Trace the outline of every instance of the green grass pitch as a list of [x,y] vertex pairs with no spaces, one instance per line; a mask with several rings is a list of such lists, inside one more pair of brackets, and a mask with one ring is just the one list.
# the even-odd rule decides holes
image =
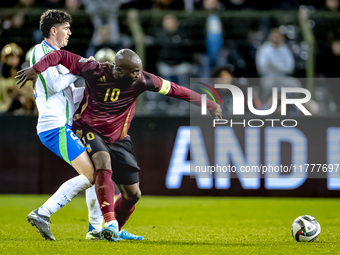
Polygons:
[[[26,221],[26,217],[29,212],[42,204],[49,197],[44,195],[0,195],[0,254],[128,254],[276,254],[339,254],[340,248],[339,236],[340,226],[339,215],[340,199],[288,198],[236,198],[202,197],[158,197],[144,196],[139,202],[134,213],[124,228],[131,232],[145,236],[146,241],[123,241],[116,243],[110,243],[106,241],[86,241],[85,237],[88,225],[85,197],[78,197],[51,217],[52,224],[51,229],[57,240],[53,242],[44,240]],[[320,222],[322,231],[318,241],[314,243],[297,243],[292,237],[290,231],[291,224],[296,217],[306,214],[312,215]]]

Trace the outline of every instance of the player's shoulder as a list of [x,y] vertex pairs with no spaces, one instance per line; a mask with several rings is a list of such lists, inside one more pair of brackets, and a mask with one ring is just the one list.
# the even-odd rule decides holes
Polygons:
[[40,60],[45,54],[44,47],[43,48],[43,43],[39,43],[41,44],[36,44],[33,49],[32,54],[33,59],[37,60],[36,61],[36,62]]
[[140,76],[139,79],[139,83],[145,85],[146,85],[152,81],[152,78],[150,78],[154,75],[145,71],[142,71]]
[[102,72],[107,72],[112,73],[113,67],[114,69],[114,64],[110,62],[107,61],[103,63],[99,63],[100,68],[104,71]]
[[151,82],[151,81],[153,82],[158,79],[160,79],[162,78],[154,74],[147,72],[143,70],[141,73],[141,76],[142,80],[145,80],[145,82]]
[[149,72],[143,70],[141,73],[143,74],[141,75],[145,75],[151,77],[152,76],[156,76],[156,75]]
[[97,62],[98,64],[98,68],[97,68],[98,70],[97,75],[104,76],[108,76],[112,75],[112,71],[114,66],[113,64],[109,62],[105,62],[103,63]]
[[162,82],[162,78],[154,74],[144,71],[142,71],[139,79],[139,83],[143,86],[148,90],[153,90],[157,87],[159,87]]
[[109,62],[101,63],[95,60],[91,59],[85,63],[83,69],[82,67],[82,71],[84,74],[88,74],[85,76],[88,78],[101,80],[102,82],[106,82],[107,78],[111,76],[112,76],[112,71],[113,65],[110,63]]
[[43,52],[42,49],[42,43],[38,44],[36,44],[33,48],[32,52],[35,52],[36,54],[42,52]]

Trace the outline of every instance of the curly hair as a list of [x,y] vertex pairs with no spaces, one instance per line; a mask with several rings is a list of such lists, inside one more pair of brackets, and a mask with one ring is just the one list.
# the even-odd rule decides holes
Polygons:
[[50,34],[50,30],[53,26],[57,25],[58,26],[67,22],[69,23],[73,22],[70,14],[64,11],[58,10],[49,10],[45,12],[41,15],[40,22],[40,29],[44,38],[49,38]]

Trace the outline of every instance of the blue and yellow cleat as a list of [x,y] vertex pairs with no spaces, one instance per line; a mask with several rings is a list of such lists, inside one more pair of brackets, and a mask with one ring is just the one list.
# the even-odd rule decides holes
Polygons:
[[104,240],[107,240],[111,242],[115,242],[120,240],[119,236],[119,232],[118,227],[117,225],[112,224],[107,227],[105,227],[101,230],[100,234],[100,238]]
[[119,240],[144,240],[144,237],[142,236],[137,236],[128,232],[124,229],[120,231],[119,234]]

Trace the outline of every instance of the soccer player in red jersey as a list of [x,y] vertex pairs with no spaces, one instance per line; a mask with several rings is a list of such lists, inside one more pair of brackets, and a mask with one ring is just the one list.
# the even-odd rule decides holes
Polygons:
[[[134,210],[136,204],[142,195],[139,186],[139,168],[136,162],[131,141],[127,133],[132,119],[134,115],[137,96],[146,91],[152,91],[187,101],[201,106],[201,95],[195,92],[142,70],[142,62],[138,55],[129,49],[123,49],[116,54],[115,64],[107,63],[100,63],[91,58],[87,59],[75,54],[62,50],[50,52],[31,68],[27,68],[19,72],[17,84],[24,84],[29,80],[34,80],[37,74],[41,73],[49,67],[60,64],[69,69],[72,74],[84,77],[86,84],[84,97],[78,109],[74,115],[73,127],[84,142],[88,149],[89,154],[97,171],[95,184],[97,196],[105,222],[105,226],[100,233],[102,238],[111,241],[117,241],[119,232]],[[207,99],[207,107],[215,118],[222,118],[221,106]],[[113,179],[121,193],[113,204],[114,195]]]

